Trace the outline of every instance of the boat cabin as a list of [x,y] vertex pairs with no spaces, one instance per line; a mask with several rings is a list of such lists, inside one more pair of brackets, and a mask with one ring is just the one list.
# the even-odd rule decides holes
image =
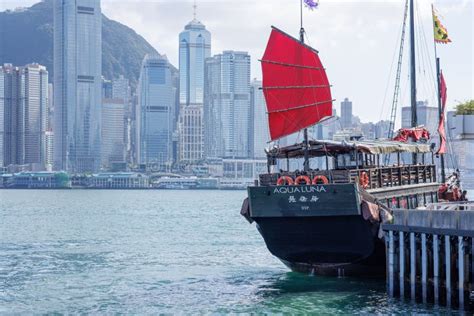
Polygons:
[[[290,170],[290,159],[304,159],[305,149],[303,143],[277,148],[267,151],[268,173],[260,175],[259,186],[286,185],[295,184],[296,179],[307,179],[297,184],[322,184],[327,183],[332,184],[357,183],[370,193],[376,194],[379,198],[387,199],[395,197],[393,190],[418,191],[423,195],[429,191],[429,196],[420,197],[426,203],[436,201],[436,191],[438,187],[433,151],[430,145],[425,143],[408,143],[386,140],[379,140],[369,141],[365,140],[351,141],[311,140],[309,144],[308,155],[310,159],[310,167],[309,171],[297,170]],[[316,159],[322,159],[318,165],[324,168],[311,168],[311,162]],[[418,163],[412,164],[411,155],[416,155]],[[410,163],[404,163],[408,153]],[[286,181],[280,181],[283,177]],[[311,183],[306,182],[309,178]]]

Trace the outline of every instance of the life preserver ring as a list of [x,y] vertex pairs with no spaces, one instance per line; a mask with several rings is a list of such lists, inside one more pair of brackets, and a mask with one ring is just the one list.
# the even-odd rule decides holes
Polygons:
[[287,185],[293,185],[294,183],[293,179],[291,177],[287,176],[283,176],[279,178],[278,177],[277,184],[278,186]]
[[359,183],[364,189],[368,187],[369,187],[370,180],[368,175],[367,172],[363,171],[362,171],[359,176]]
[[329,184],[329,181],[327,177],[323,175],[318,175],[313,178],[312,183],[313,185],[322,184]]
[[311,180],[308,176],[304,175],[302,175],[298,176],[295,180],[295,183],[293,184],[298,185],[300,184],[300,182],[305,181],[306,185],[310,185],[311,184]]
[[455,201],[459,201],[461,197],[461,194],[459,188],[456,186],[454,186],[453,190],[452,188],[453,194],[453,198]]
[[448,185],[445,183],[444,183],[440,185],[438,189],[438,193],[441,194],[445,193],[448,189]]

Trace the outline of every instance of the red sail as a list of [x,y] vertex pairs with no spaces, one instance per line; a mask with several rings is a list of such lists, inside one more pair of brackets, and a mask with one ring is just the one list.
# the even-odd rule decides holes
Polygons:
[[325,70],[322,65],[317,51],[283,32],[273,27],[262,61],[263,89],[266,101],[269,119],[271,141],[296,132],[317,123],[323,119],[332,115],[332,100],[329,82]]

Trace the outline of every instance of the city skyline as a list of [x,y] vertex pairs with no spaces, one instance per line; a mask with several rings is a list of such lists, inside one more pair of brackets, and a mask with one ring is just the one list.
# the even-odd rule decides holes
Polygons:
[[[176,162],[183,165],[199,163],[204,158],[255,158],[264,144],[260,138],[267,133],[262,130],[258,131],[259,136],[253,135],[259,126],[256,117],[266,126],[266,120],[252,102],[256,93],[250,85],[252,58],[246,51],[238,51],[230,47],[220,53],[211,55],[211,33],[198,18],[195,5],[192,20],[184,25],[184,30],[179,33],[179,77],[165,54],[144,57],[136,95],[132,102],[128,78],[121,75],[116,78],[104,78],[100,73],[101,35],[97,31],[102,2],[98,0],[79,0],[76,8],[69,1],[65,4],[54,3],[55,26],[54,31],[54,61],[57,75],[53,77],[55,84],[53,90],[57,98],[55,134],[47,135],[49,139],[55,139],[55,156],[64,158],[66,162],[56,163],[55,170],[83,171],[94,171],[109,167],[111,162],[127,162],[133,164],[157,163],[161,166],[171,166]],[[337,109],[340,103],[341,117],[322,124],[320,128],[310,128],[310,137],[334,136],[338,129],[346,129],[337,136],[352,134],[364,136],[369,139],[385,136],[386,124],[383,118],[362,124],[363,112],[356,110],[364,104],[352,103],[354,97],[345,95],[344,102],[335,101],[332,108]],[[431,134],[436,135],[436,107],[432,107],[430,119],[420,120],[420,124],[428,124]],[[406,102],[402,97],[396,127],[405,127]],[[295,133],[277,143],[284,146],[301,140],[301,133]],[[122,120],[118,133],[111,133],[111,128]],[[100,117],[106,113],[113,121]],[[64,45],[59,39],[66,33]],[[87,53],[79,55],[78,50],[84,49]],[[122,99],[121,105],[111,99]],[[100,153],[102,147],[107,147],[106,153]],[[121,150],[113,150],[120,142]],[[106,106],[100,106],[103,100],[107,100]],[[153,67],[163,62],[164,67]],[[418,89],[423,90],[427,85],[421,85]],[[427,106],[434,105],[426,99]],[[104,144],[110,140],[116,144]],[[59,24],[59,15],[64,17]],[[424,67],[423,60],[418,67]],[[101,97],[96,98],[99,90]],[[73,19],[76,14],[79,18]]]
[[[376,121],[389,118],[390,114],[391,98],[395,76],[392,57],[398,48],[400,28],[403,12],[403,2],[393,0],[381,3],[377,0],[367,0],[362,7],[359,0],[340,0],[336,1],[322,1],[318,9],[313,11],[305,10],[304,20],[309,42],[319,50],[324,63],[326,63],[336,105],[348,95],[357,107],[353,111],[364,121]],[[251,56],[252,78],[260,78],[260,67],[258,60],[263,52],[270,25],[276,25],[297,37],[299,7],[287,1],[259,1],[261,2],[244,1],[237,7],[226,1],[219,2],[197,1],[197,19],[205,20],[208,27],[215,35],[214,47],[217,52],[229,49],[248,51]],[[105,15],[131,27],[146,39],[162,54],[166,54],[173,65],[178,66],[178,49],[175,38],[169,34],[181,31],[183,25],[193,17],[193,1],[156,1],[138,2],[134,0],[120,1],[102,0],[102,8]],[[474,67],[472,40],[474,28],[468,26],[474,11],[473,3],[468,0],[457,0],[453,1],[436,1],[435,6],[442,15],[444,23],[450,32],[453,42],[446,46],[438,49],[448,86],[448,109],[452,109],[455,104],[474,97],[472,92]],[[428,40],[428,49],[432,51],[431,36],[431,3],[427,0],[417,0],[420,7],[417,11],[423,23],[423,32]],[[430,104],[436,104],[434,97],[434,83],[422,81],[433,76],[434,69],[424,70],[425,76],[419,76],[419,100],[429,99]],[[20,6],[25,7],[38,2],[38,0],[25,0],[20,3],[13,0],[5,0],[0,5],[0,10],[13,9]],[[353,84],[353,75],[343,75],[347,71],[365,76],[363,82],[367,85],[365,89],[356,88]],[[249,17],[259,17],[257,22],[241,24],[239,17],[243,14]],[[387,47],[387,54],[374,54],[377,47]],[[402,95],[400,104],[409,105],[409,95]],[[353,14],[357,14],[355,30],[349,20],[353,20]],[[350,48],[351,58],[345,58],[345,51]],[[262,13],[270,10],[275,13],[270,16]],[[365,71],[370,64],[371,72]],[[360,45],[361,41],[367,45]]]
[[[307,42],[319,50],[322,61],[326,66],[336,105],[349,95],[355,106],[354,112],[364,121],[376,121],[389,118],[395,75],[395,64],[390,76],[394,53],[398,53],[399,37],[403,14],[403,1],[355,0],[344,0],[332,1],[322,0],[317,10],[304,10],[304,24],[307,34]],[[261,79],[259,62],[270,30],[270,25],[275,25],[297,38],[299,27],[299,7],[298,2],[282,1],[241,1],[237,7],[233,1],[197,1],[197,18],[205,23],[214,36],[212,54],[228,49],[247,51],[252,58],[251,77]],[[468,0],[436,1],[435,6],[442,15],[443,21],[454,42],[437,49],[448,86],[448,108],[452,108],[457,102],[473,98],[474,65],[472,41],[474,27],[470,27],[474,13],[474,3]],[[104,14],[131,27],[144,37],[162,54],[167,54],[172,64],[177,65],[178,54],[174,38],[166,35],[179,32],[183,24],[191,18],[193,13],[193,1],[158,1],[138,2],[133,0],[115,1],[103,0]],[[436,104],[434,97],[434,64],[431,21],[431,0],[418,0],[417,14],[423,22],[423,29],[419,33],[426,36],[430,58],[424,59],[433,66],[418,75],[419,89],[419,100],[429,99],[430,104]],[[407,81],[408,55],[405,55],[402,78]],[[409,92],[401,98],[401,105],[409,104]],[[353,85],[361,79],[365,86]],[[241,22],[244,15],[246,23]]]

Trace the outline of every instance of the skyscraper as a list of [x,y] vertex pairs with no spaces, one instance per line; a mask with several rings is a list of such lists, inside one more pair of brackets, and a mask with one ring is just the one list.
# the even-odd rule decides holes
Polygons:
[[48,73],[45,67],[38,64],[31,64],[21,67],[15,67],[10,64],[5,64],[0,70],[0,159],[2,166],[32,164],[34,169],[44,169],[46,161],[46,137],[48,114]]
[[195,18],[185,26],[185,30],[179,34],[179,91],[180,105],[178,129],[179,137],[179,161],[186,163],[191,163],[203,158],[203,108],[204,86],[204,73],[205,59],[211,56],[211,35],[202,23]]
[[112,93],[113,89],[113,83],[112,81],[107,79],[102,76],[102,97],[103,99],[107,98],[109,99],[113,97]]
[[102,165],[107,168],[109,168],[113,162],[123,162],[125,158],[126,145],[125,142],[125,128],[126,106],[122,99],[102,99],[102,121],[101,125],[102,131],[101,133],[102,137]]
[[78,172],[95,171],[99,169],[101,158],[100,152],[101,148],[101,94],[102,82],[101,73],[102,51],[102,20],[100,0],[65,0],[53,2],[54,28],[54,101],[55,106],[54,143],[55,152],[54,166],[56,170],[66,170],[72,172]]
[[205,114],[204,126],[205,134],[204,138],[206,157],[225,157],[248,158],[250,155],[249,140],[250,114],[250,57],[247,52],[225,51],[221,54],[216,55],[211,58],[206,59],[205,78],[205,85],[204,110]]
[[170,67],[171,66],[165,56],[153,55],[146,55],[143,61],[140,74],[138,90],[138,103],[136,116],[137,144],[136,152],[137,152],[138,163],[152,165],[153,167],[162,169],[171,164],[173,160],[172,153],[172,144],[173,122],[175,119],[175,89],[173,85]]
[[112,92],[111,94],[113,99],[119,99],[123,100],[125,105],[128,105],[130,101],[131,97],[131,91],[130,87],[129,80],[122,75],[120,75],[119,78],[114,79],[112,82]]
[[266,113],[266,104],[262,88],[262,82],[255,79],[251,82],[250,89],[250,118],[249,139],[249,143],[251,155],[252,158],[265,158],[266,156],[264,149],[269,146],[267,143],[270,139],[267,116]]
[[126,157],[126,161],[131,162],[132,160],[132,130],[133,124],[132,122],[135,118],[135,110],[132,105],[131,87],[130,86],[129,80],[122,75],[112,81],[112,98],[122,100],[124,105],[125,110],[124,127],[124,140]]
[[347,98],[345,98],[341,103],[341,127],[344,129],[352,128],[352,101],[351,101]]

